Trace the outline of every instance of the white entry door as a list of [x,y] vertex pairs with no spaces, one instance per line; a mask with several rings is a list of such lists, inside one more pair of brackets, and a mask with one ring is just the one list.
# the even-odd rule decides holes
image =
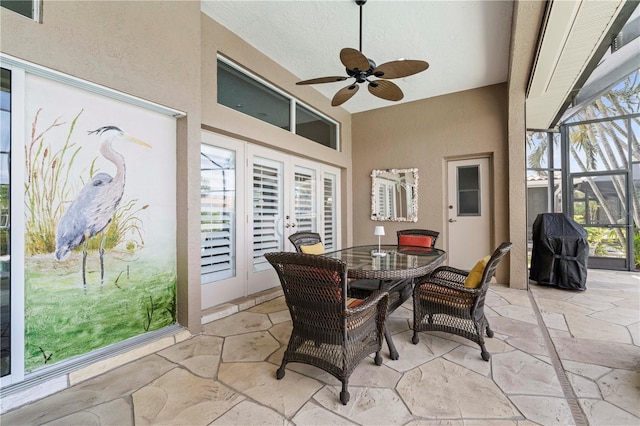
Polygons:
[[490,165],[488,157],[448,161],[447,166],[448,177],[447,179],[448,191],[447,219],[448,231],[447,252],[449,265],[461,269],[470,270],[478,260],[491,253],[491,219],[492,211],[491,206]]

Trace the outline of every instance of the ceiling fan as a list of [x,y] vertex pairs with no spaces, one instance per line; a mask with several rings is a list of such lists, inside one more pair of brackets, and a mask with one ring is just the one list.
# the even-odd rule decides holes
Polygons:
[[[399,60],[383,63],[377,67],[375,62],[362,54],[362,7],[368,0],[354,0],[360,8],[360,41],[359,50],[351,48],[343,48],[340,52],[340,59],[346,70],[347,76],[337,76],[323,77],[300,81],[295,84],[303,85],[336,82],[354,78],[353,83],[339,90],[334,96],[331,103],[332,106],[339,106],[351,98],[359,90],[359,84],[367,82],[367,87],[370,93],[385,100],[398,101],[404,97],[402,90],[395,83],[386,80],[409,76],[426,70],[429,66],[427,62],[419,60]],[[370,79],[374,76],[378,79]]]

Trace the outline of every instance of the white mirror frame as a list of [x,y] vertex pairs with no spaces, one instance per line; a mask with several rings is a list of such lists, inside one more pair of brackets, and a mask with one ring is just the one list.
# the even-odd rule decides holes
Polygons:
[[399,169],[373,170],[371,174],[372,180],[371,203],[371,220],[378,221],[407,222],[417,222],[418,218],[418,168],[410,168],[408,169]]

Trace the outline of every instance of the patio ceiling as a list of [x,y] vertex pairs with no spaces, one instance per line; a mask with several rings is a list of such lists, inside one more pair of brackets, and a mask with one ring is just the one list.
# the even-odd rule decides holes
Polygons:
[[[379,64],[401,58],[426,60],[431,65],[426,71],[409,77],[393,80],[404,92],[404,99],[398,102],[382,100],[362,89],[341,107],[354,113],[495,84],[507,81],[508,75],[513,1],[408,1],[368,0],[363,10],[362,52]],[[339,51],[345,47],[359,48],[359,9],[353,0],[270,0],[264,1],[216,0],[201,0],[202,11],[302,80],[311,78],[344,74],[344,68],[339,59]],[[544,129],[554,126],[596,66],[598,62],[633,11],[637,3],[623,0],[592,1],[570,0],[555,0],[548,3],[537,54],[530,80],[526,106],[527,128]],[[349,84],[351,80],[310,86],[324,95],[328,104],[337,91]]]
[[[538,47],[538,53],[530,82],[526,105],[526,126],[531,129],[546,129],[555,126],[560,118],[595,68],[636,7],[638,3],[621,0],[597,1],[556,1],[550,2],[544,24],[544,32]],[[635,61],[637,65],[639,55],[635,52]]]
[[[426,71],[407,77],[392,80],[404,91],[404,99],[398,102],[390,102],[373,96],[366,90],[361,90],[341,107],[353,113],[490,85],[507,81],[509,49],[513,3],[509,1],[399,1],[368,0],[363,10],[362,52],[378,64],[403,58],[425,60],[431,65]],[[291,1],[212,1],[202,0],[201,7],[203,12],[288,70],[301,80],[346,74],[339,58],[340,50],[345,47],[359,48],[359,9],[353,0]],[[327,97],[327,105],[338,90],[351,83],[347,81],[308,86]]]

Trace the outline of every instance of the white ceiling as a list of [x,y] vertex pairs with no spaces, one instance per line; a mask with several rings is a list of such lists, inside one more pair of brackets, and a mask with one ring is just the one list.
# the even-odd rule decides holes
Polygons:
[[[490,85],[507,81],[509,48],[513,2],[509,0],[495,1],[473,0],[426,1],[368,0],[363,9],[362,52],[378,64],[402,58],[424,60],[431,64],[428,70],[412,76],[393,80],[404,92],[404,99],[398,102],[382,100],[370,94],[364,87],[341,107],[353,113]],[[201,8],[203,12],[303,80],[318,77],[347,75],[339,58],[339,52],[343,47],[359,48],[359,8],[353,0],[331,0],[315,1],[299,0],[235,1],[202,0]],[[350,84],[352,79],[347,81],[314,85],[316,89],[327,97],[327,105],[337,90]]]

